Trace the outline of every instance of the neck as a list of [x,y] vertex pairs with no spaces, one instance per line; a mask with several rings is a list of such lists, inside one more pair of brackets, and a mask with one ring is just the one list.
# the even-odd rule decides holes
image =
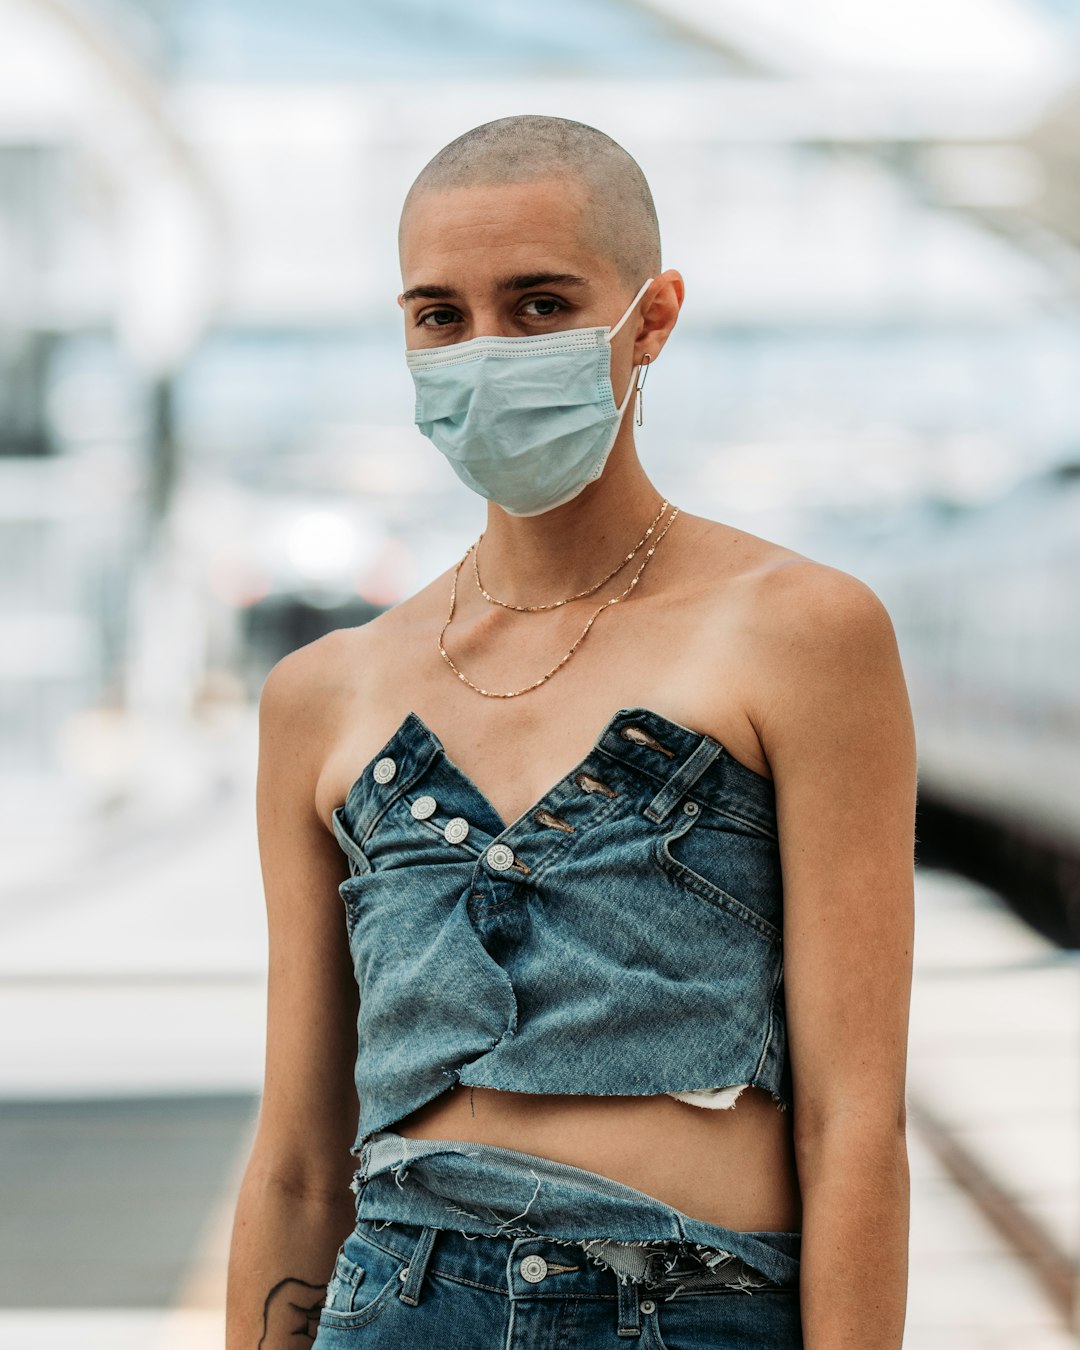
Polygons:
[[[583,591],[616,566],[637,545],[657,513],[664,495],[649,481],[638,460],[631,435],[620,434],[601,477],[566,504],[533,517],[515,517],[491,502],[479,558],[481,580],[486,588],[505,602],[523,605],[547,603]],[[618,576],[593,599],[605,598],[624,577]],[[643,552],[634,561],[640,563]]]

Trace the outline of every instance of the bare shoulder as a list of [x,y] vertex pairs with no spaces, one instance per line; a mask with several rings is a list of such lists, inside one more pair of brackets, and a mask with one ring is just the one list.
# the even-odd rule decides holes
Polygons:
[[754,630],[759,640],[778,644],[791,658],[812,661],[840,647],[865,650],[867,644],[888,645],[895,640],[893,625],[884,602],[867,582],[839,568],[801,555],[778,557],[748,577],[747,600],[756,618]]
[[840,717],[850,724],[856,705],[870,718],[891,720],[896,738],[909,737],[910,714],[896,635],[887,607],[872,587],[857,576],[751,532],[696,517],[693,532],[687,531],[686,548],[699,581],[687,590],[694,595],[694,625],[705,637],[707,667],[720,673],[725,689],[736,688],[770,768],[775,770],[785,744],[801,742],[814,726],[823,737]]
[[430,622],[434,582],[414,595],[394,605],[359,627],[338,629],[284,656],[272,669],[263,688],[261,704],[272,719],[283,719],[307,734],[333,721],[343,704],[351,704],[357,697],[374,696],[395,668],[402,648],[416,627]]
[[361,626],[334,631],[284,656],[273,668],[265,682],[260,700],[261,759],[285,767],[294,786],[301,786],[305,799],[316,803],[316,811],[326,824],[330,800],[341,785],[324,782],[324,772],[350,730],[358,725],[377,726],[396,715],[403,670],[408,668],[410,651],[416,650],[417,634],[431,629],[442,576],[415,594],[393,606]]
[[365,627],[361,628],[336,630],[287,654],[276,663],[265,681],[260,699],[260,720],[262,729],[308,741],[332,721],[335,708],[347,691],[356,658],[371,641]]
[[896,632],[885,602],[866,581],[837,567],[804,556],[779,553],[743,575],[738,608],[747,657],[755,672],[752,716],[764,750],[774,771],[815,761],[822,768],[835,752],[849,773],[857,761],[864,765],[883,754],[910,768],[915,756],[912,715]]
[[847,643],[862,651],[867,643],[888,646],[895,641],[893,626],[885,604],[869,584],[850,573],[751,532],[697,517],[695,534],[689,539],[699,574],[707,583],[695,590],[706,604],[725,611],[760,655],[782,654],[788,671],[792,660],[810,661]]

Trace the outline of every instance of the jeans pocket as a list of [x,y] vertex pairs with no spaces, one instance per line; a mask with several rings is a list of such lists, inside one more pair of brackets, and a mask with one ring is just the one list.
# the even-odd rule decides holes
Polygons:
[[349,1236],[338,1253],[332,1277],[327,1287],[326,1299],[320,1313],[319,1325],[339,1329],[354,1329],[368,1325],[387,1310],[400,1292],[407,1260],[365,1241],[355,1230]]
[[350,830],[346,820],[344,808],[338,807],[332,812],[332,822],[334,833],[338,843],[348,862],[351,877],[364,875],[371,870],[370,863],[364,851]]
[[799,1292],[795,1286],[774,1286],[746,1291],[733,1286],[729,1289],[719,1289],[666,1300],[656,1298],[651,1305],[655,1310],[648,1320],[655,1337],[652,1343],[656,1350],[710,1350],[721,1345],[727,1350],[803,1350]]
[[728,916],[735,919],[777,948],[782,943],[782,888],[777,845],[763,837],[745,830],[715,813],[698,812],[684,816],[653,839],[654,862],[683,890],[694,893]]

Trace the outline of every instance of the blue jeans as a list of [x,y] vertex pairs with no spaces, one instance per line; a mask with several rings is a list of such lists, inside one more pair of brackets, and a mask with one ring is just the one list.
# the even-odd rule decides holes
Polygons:
[[646,1194],[593,1172],[514,1150],[462,1141],[413,1140],[382,1130],[365,1143],[355,1180],[357,1223],[338,1251],[314,1343],[315,1350],[487,1350],[589,1350],[635,1338],[643,1350],[801,1350],[798,1233],[734,1231],[696,1219]]

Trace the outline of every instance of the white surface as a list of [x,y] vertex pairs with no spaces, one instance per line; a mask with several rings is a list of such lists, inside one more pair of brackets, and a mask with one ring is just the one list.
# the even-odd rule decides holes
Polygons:
[[44,1310],[0,1311],[0,1343],[15,1350],[55,1350],[75,1346],[82,1350],[211,1350],[219,1350],[224,1342],[224,1317],[208,1312],[139,1311],[95,1308],[55,1312]]
[[[222,806],[211,803],[196,817],[189,803],[171,835],[167,800],[158,819],[136,814],[130,834],[109,855],[81,863],[90,843],[80,834],[67,842],[54,873],[56,887],[36,888],[31,908],[14,898],[0,910],[0,1097],[116,1096],[261,1090],[264,1054],[267,940],[254,819],[254,749],[245,740],[240,784]],[[40,870],[49,877],[53,860],[43,853]]]
[[924,1102],[964,1149],[1033,1217],[1044,1222],[1051,1236],[1080,1262],[1080,953],[1063,953],[1019,921],[985,888],[921,868],[917,880],[917,923],[909,1069],[909,1094]]

